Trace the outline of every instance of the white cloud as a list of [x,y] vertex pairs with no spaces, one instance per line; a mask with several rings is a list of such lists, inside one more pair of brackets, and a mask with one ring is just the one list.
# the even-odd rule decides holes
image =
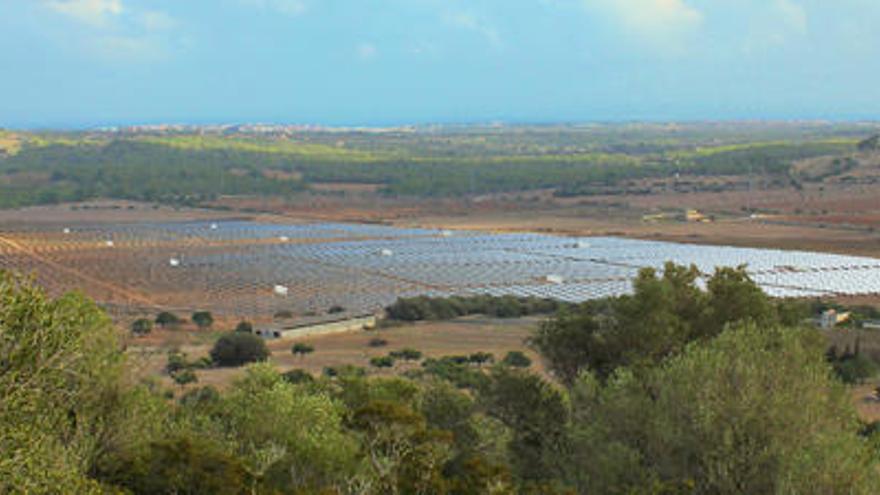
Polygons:
[[121,0],[42,0],[42,4],[52,12],[74,20],[83,25],[58,39],[66,46],[81,50],[90,56],[114,62],[133,62],[154,61],[168,58],[172,54],[171,46],[179,47],[185,44],[178,30],[179,21],[164,12],[139,8],[131,8]]
[[806,34],[808,26],[808,19],[806,11],[803,7],[792,0],[775,0],[773,7],[780,18],[787,28],[799,34]]
[[374,44],[365,42],[357,45],[356,49],[356,53],[359,59],[364,61],[368,61],[374,59],[378,54],[378,50]]
[[244,5],[265,9],[272,9],[281,13],[292,16],[296,16],[304,14],[308,10],[308,6],[305,0],[239,0],[240,3]]
[[675,47],[680,47],[683,37],[701,25],[704,17],[700,11],[690,6],[683,0],[582,0],[585,7],[592,12],[609,17],[629,34],[648,42],[662,45],[666,48]]
[[56,12],[70,17],[82,22],[96,26],[106,25],[112,18],[117,17],[123,13],[123,5],[121,0],[44,0],[44,3],[51,9]]
[[471,13],[459,12],[446,16],[446,22],[455,27],[476,33],[483,37],[489,44],[495,48],[501,48],[503,44],[501,36],[494,27]]

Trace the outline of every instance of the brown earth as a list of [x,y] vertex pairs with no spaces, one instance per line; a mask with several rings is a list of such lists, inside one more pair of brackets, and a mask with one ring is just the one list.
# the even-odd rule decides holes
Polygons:
[[[504,320],[484,318],[466,318],[445,322],[426,322],[376,330],[344,333],[269,342],[271,353],[270,361],[282,372],[298,368],[319,376],[324,368],[349,364],[365,368],[372,375],[391,375],[419,367],[419,363],[398,363],[394,368],[380,370],[370,366],[369,361],[372,357],[387,355],[390,351],[410,348],[422,351],[424,358],[469,354],[477,352],[491,352],[498,360],[511,350],[523,351],[533,360],[532,369],[543,372],[538,356],[526,346],[525,341],[540,320],[535,318]],[[175,386],[163,370],[167,360],[167,349],[177,348],[186,353],[190,360],[207,356],[219,332],[178,331],[156,330],[151,336],[129,339],[128,352],[136,377],[156,377],[169,387]],[[243,368],[215,368],[197,371],[198,385],[210,385],[221,388],[227,386],[243,373]],[[294,341],[314,345],[315,351],[304,357],[295,357],[290,350]],[[374,338],[381,338],[389,341],[385,347],[369,347],[368,342]]]

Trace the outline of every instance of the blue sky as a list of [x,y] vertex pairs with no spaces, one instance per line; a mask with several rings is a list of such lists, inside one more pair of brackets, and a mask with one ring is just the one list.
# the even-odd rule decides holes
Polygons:
[[880,0],[0,0],[0,126],[27,127],[172,122],[269,122],[362,125],[443,122],[549,122],[570,121],[772,119],[880,119]]

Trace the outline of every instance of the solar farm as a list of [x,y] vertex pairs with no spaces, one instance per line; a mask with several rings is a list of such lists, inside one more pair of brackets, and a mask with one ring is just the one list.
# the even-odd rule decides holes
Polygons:
[[575,302],[629,293],[633,279],[641,267],[661,268],[666,261],[695,265],[707,275],[718,266],[746,265],[751,276],[770,296],[801,297],[880,294],[880,259],[807,252],[679,244],[609,237],[574,238],[530,233],[509,234],[398,228],[376,225],[330,223],[285,225],[244,221],[192,222],[77,225],[0,231],[0,268],[29,273],[53,292],[81,289],[110,308],[208,309],[219,315],[264,318],[283,310],[298,314],[323,313],[335,305],[351,312],[371,311],[386,306],[399,297],[481,294],[543,297]]

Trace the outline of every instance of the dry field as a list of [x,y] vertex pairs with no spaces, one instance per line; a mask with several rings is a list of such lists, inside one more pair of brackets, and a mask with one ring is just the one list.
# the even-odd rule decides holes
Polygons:
[[[427,322],[376,330],[307,337],[292,341],[275,341],[268,344],[272,354],[270,360],[281,372],[299,368],[319,376],[324,368],[348,364],[363,367],[371,374],[390,375],[419,367],[417,363],[400,363],[392,369],[379,370],[370,366],[369,361],[372,357],[387,355],[390,351],[411,348],[421,351],[426,358],[486,352],[493,353],[498,360],[511,350],[521,350],[533,359],[533,369],[543,372],[537,355],[525,345],[525,340],[540,320],[535,318],[504,320],[481,318],[466,318],[447,322]],[[148,337],[128,339],[129,358],[137,377],[152,376],[158,378],[170,388],[174,382],[162,371],[167,361],[167,349],[178,348],[191,359],[207,356],[218,333],[181,330],[174,331],[158,330]],[[243,373],[243,368],[217,368],[197,371],[198,385],[226,386]],[[294,341],[312,344],[316,350],[303,358],[293,356],[290,349]],[[383,347],[369,347],[369,341],[374,338],[383,338],[389,343]]]

